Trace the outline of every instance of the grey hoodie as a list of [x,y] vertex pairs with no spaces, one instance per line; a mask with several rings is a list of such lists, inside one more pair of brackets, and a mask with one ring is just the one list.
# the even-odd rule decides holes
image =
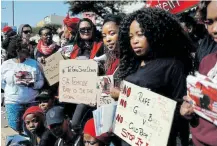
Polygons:
[[30,27],[32,30],[32,27],[28,24],[21,24],[18,29],[18,35],[22,36],[20,35],[22,35],[23,27]]

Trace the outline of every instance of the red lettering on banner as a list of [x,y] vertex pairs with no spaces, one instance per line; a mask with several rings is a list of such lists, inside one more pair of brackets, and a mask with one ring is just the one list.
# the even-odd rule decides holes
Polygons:
[[188,9],[193,8],[191,7],[196,7],[197,5],[200,1],[200,0],[187,1],[181,0],[147,0],[146,2],[146,6],[151,7],[155,7],[163,9],[166,11],[170,11],[173,14],[175,14],[183,12]]
[[128,102],[123,99],[121,99],[120,104],[122,106],[125,108],[126,108],[127,103]]
[[130,139],[128,140],[133,141],[135,138],[135,136],[129,132],[124,128],[122,128],[122,132],[121,135],[125,138]]
[[118,114],[116,118],[117,121],[121,123],[123,122],[123,117],[122,116]]
[[131,92],[131,87],[128,87],[125,85],[122,93],[128,97],[130,96]]
[[[141,138],[138,138],[138,140],[135,144],[138,146],[142,146],[143,142]],[[147,146],[147,145],[146,144],[146,146]]]

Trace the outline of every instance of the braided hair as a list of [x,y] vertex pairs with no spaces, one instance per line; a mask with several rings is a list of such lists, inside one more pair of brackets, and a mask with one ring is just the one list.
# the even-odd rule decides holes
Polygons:
[[[185,68],[185,74],[189,74],[193,68],[193,60],[190,51],[194,46],[192,42],[184,31],[176,17],[168,12],[161,9],[155,8],[147,8],[140,10],[136,11],[128,16],[124,18],[119,29],[120,58],[120,65],[119,78],[124,79],[129,75],[135,72],[138,68],[142,60],[146,60],[147,59],[152,60],[158,58],[165,58],[167,57],[174,58],[181,61]],[[148,53],[140,58],[137,57],[132,48],[130,43],[129,32],[131,23],[135,20],[138,22],[143,31],[146,38],[149,44],[149,48]]]
[[[106,72],[108,69],[114,61],[118,58],[120,58],[120,53],[119,46],[115,46],[117,47],[113,50],[109,50],[104,44],[105,49],[104,51],[106,55],[105,68]],[[114,22],[119,28],[122,19],[121,16],[117,15],[109,14],[110,15],[106,15],[103,23],[103,27],[106,23],[110,22]]]

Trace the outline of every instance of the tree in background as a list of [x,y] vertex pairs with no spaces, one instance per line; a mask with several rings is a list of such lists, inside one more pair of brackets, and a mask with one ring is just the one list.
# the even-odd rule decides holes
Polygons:
[[72,15],[75,15],[80,13],[89,11],[94,12],[99,16],[99,17],[104,18],[104,16],[108,14],[112,14],[123,13],[123,6],[125,5],[135,3],[132,1],[67,1],[66,4],[69,4],[69,11],[72,12]]

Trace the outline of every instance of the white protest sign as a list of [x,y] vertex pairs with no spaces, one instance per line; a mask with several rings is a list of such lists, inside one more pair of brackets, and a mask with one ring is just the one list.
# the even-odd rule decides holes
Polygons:
[[110,89],[114,84],[114,80],[112,75],[107,75],[109,76],[99,76],[97,86],[99,90],[100,90],[98,95],[97,96],[97,106],[99,107],[103,105],[105,105],[115,103],[114,99],[110,96]]
[[61,62],[60,60],[59,73],[59,98],[61,102],[77,103],[77,104],[81,103],[91,105],[93,106],[96,105],[96,101],[97,89],[96,87],[97,83],[97,75],[98,67],[97,62],[96,62],[92,60],[62,60]]
[[42,64],[43,70],[45,77],[47,80],[50,86],[54,85],[55,83],[59,82],[59,62],[60,60],[64,60],[64,59],[60,52],[57,52],[53,54],[45,59],[45,64]]
[[115,124],[114,133],[128,143],[133,146],[167,146],[168,140],[173,119],[174,113],[176,106],[176,102],[170,99],[163,96],[150,91],[149,90],[132,84],[128,82],[124,81],[123,84],[123,89],[120,94],[115,118]]

